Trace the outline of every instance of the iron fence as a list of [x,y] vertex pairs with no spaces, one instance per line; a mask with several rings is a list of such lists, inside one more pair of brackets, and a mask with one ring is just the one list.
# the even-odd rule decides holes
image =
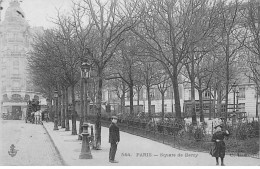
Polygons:
[[[118,125],[121,131],[156,141],[161,143],[166,144],[178,149],[185,150],[203,152],[209,152],[210,148],[215,144],[211,140],[213,131],[200,130],[196,129],[192,131],[188,129],[184,126],[182,127],[178,126],[156,125],[149,125],[149,123],[131,120],[118,120]],[[228,129],[231,133],[230,136],[225,139],[226,145],[226,154],[233,156],[245,156],[259,158],[259,126],[259,122],[255,123],[258,128],[250,127],[246,128],[240,124],[236,126],[229,126]],[[102,126],[107,127],[111,124],[110,118],[102,117],[101,122]],[[95,123],[96,117],[92,116],[88,118],[91,123]],[[249,126],[249,124],[243,124]]]

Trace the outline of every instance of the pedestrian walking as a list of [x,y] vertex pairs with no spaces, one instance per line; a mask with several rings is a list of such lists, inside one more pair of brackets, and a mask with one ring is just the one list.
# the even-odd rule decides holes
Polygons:
[[216,165],[219,165],[219,158],[221,158],[221,166],[224,166],[225,148],[226,149],[224,140],[225,136],[229,136],[229,134],[228,130],[223,129],[223,126],[221,125],[217,125],[217,126],[213,128],[215,128],[215,132],[212,137],[212,140],[210,141],[214,142],[214,147],[215,148],[211,149],[210,154],[214,157],[216,158]]
[[120,140],[119,126],[118,128],[117,123],[118,118],[116,116],[112,116],[111,120],[112,120],[110,125],[109,128],[109,142],[111,145],[109,153],[109,162],[113,163],[117,163],[119,162],[115,161],[115,155],[117,150],[117,146]]

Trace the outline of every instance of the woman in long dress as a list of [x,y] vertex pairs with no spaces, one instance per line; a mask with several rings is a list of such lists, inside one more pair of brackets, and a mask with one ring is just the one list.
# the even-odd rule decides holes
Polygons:
[[216,165],[219,165],[219,156],[221,159],[221,166],[224,166],[225,148],[226,149],[224,140],[225,136],[228,136],[229,134],[228,130],[223,131],[222,128],[223,128],[222,125],[219,125],[214,128],[216,129],[214,135],[213,133],[212,139],[211,141],[215,143],[214,145],[214,149],[212,150],[211,155],[216,158]]

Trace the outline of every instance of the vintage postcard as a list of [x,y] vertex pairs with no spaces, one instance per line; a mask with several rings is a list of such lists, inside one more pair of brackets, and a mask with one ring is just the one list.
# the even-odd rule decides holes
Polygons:
[[0,166],[260,166],[259,153],[260,70],[260,2],[255,0],[111,0],[0,0]]

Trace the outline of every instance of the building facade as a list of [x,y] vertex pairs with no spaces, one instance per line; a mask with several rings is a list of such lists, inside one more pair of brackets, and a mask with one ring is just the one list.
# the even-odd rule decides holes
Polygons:
[[[151,113],[154,114],[161,113],[163,108],[165,113],[165,114],[170,113],[175,113],[175,104],[173,88],[172,87],[168,87],[164,94],[164,104],[162,107],[162,96],[157,86],[155,86],[150,89],[151,105]],[[134,91],[133,106],[134,104],[134,113],[137,114],[142,112],[147,113],[148,113],[148,100],[146,88],[143,86],[139,94],[139,106],[137,106],[138,104],[138,96],[137,91]],[[112,111],[120,111],[120,108],[118,108],[120,104],[120,100],[118,98],[116,93],[111,89],[107,89],[103,91],[103,101],[110,104],[111,106]],[[184,95],[184,88],[182,84],[180,84],[179,87],[180,105],[183,111]],[[128,114],[129,113],[130,109],[130,97],[129,93],[130,92],[126,93],[125,104],[125,110]]]
[[[237,75],[238,79],[235,85],[230,84],[230,90],[228,96],[228,112],[232,113],[232,112],[236,111],[240,112],[244,112],[246,117],[256,117],[256,111],[258,111],[258,116],[260,112],[260,94],[258,89],[257,91],[257,85],[247,77]],[[213,89],[212,91],[208,90],[203,93],[203,111],[207,118],[209,116],[210,108],[211,106],[211,111],[213,112],[214,93]],[[185,99],[184,108],[184,112],[192,111],[191,110],[191,92],[190,85],[186,85],[184,89],[184,101]],[[197,90],[195,90],[196,112],[198,116],[199,113],[199,95]],[[225,110],[225,99],[224,99],[220,102],[222,103],[221,112],[223,113]],[[216,105],[217,103],[217,91],[215,96],[216,98]],[[212,114],[211,117],[213,117],[213,113]],[[258,90],[258,94],[257,96],[257,92]],[[217,112],[217,110],[214,111]]]
[[25,19],[25,15],[21,8],[19,2],[16,0],[12,0],[7,9],[3,20],[0,24],[0,73],[1,81],[0,79],[1,113],[9,113],[24,112],[21,114],[24,114],[26,110],[27,101],[34,99],[41,99],[40,93],[36,93],[30,83],[29,78],[30,77],[27,69],[28,61],[28,53],[30,50],[30,45],[32,41],[32,35],[36,29],[31,29],[29,25]]

